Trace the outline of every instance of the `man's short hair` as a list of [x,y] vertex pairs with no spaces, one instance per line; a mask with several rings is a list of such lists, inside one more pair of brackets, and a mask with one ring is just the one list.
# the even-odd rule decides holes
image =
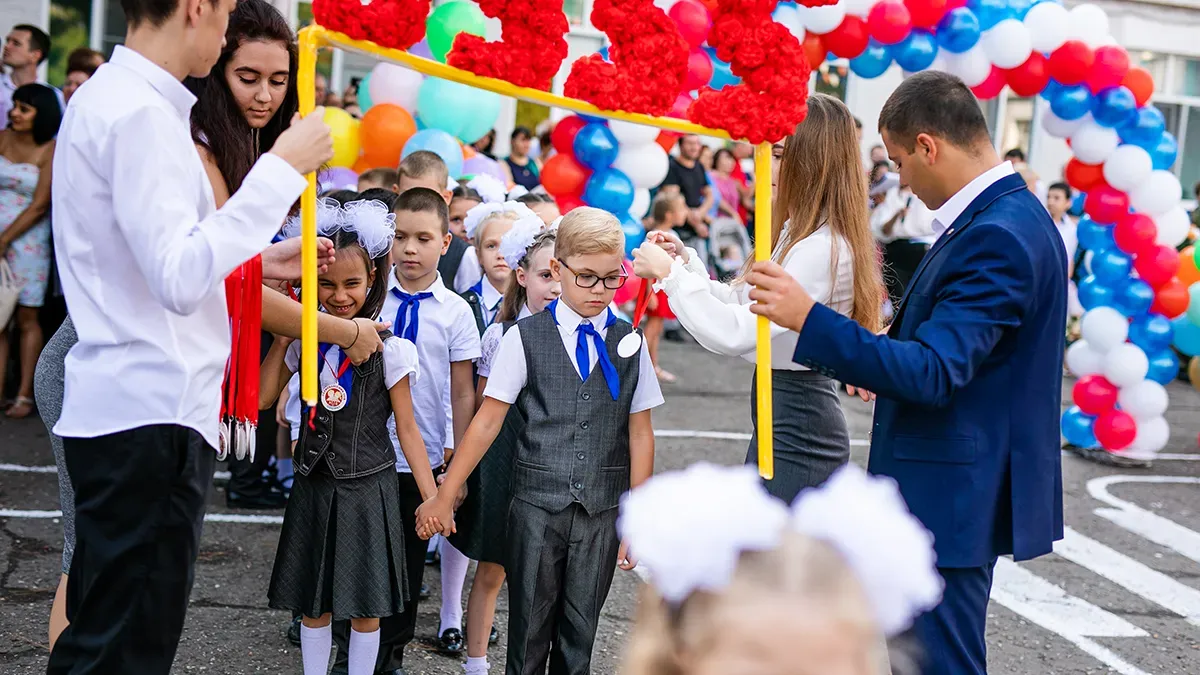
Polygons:
[[397,182],[404,177],[415,179],[431,177],[435,183],[443,187],[449,184],[449,172],[445,161],[436,153],[430,151],[421,150],[412,153],[402,160],[397,170]]
[[38,62],[39,64],[45,61],[50,56],[51,44],[50,36],[43,30],[35,26],[28,24],[20,24],[13,26],[12,30],[19,30],[27,32],[31,35],[31,49],[39,51],[40,54]]
[[83,72],[90,78],[95,72],[105,61],[104,55],[98,51],[85,47],[79,47],[71,52],[68,56],[67,62],[66,73],[69,74],[73,72]]
[[393,213],[399,214],[403,212],[424,213],[432,213],[438,217],[441,223],[442,234],[447,234],[449,230],[449,221],[448,206],[442,194],[428,188],[420,187],[415,187],[405,191],[398,196],[392,208]]
[[923,133],[939,138],[961,148],[970,149],[983,144],[990,144],[990,135],[984,115],[974,94],[960,79],[950,74],[934,71],[925,71],[913,75],[902,82],[885,103],[879,117],[879,130],[887,132],[890,141],[910,151],[915,147],[916,137]]
[[[157,27],[163,25],[179,8],[180,0],[121,0],[121,5],[126,17],[127,24],[132,27],[140,26],[143,22],[148,22],[152,26]],[[220,0],[209,0],[210,4],[216,6]]]
[[1071,200],[1072,192],[1070,186],[1064,182],[1057,182],[1052,184],[1047,188],[1047,192],[1058,190],[1064,193],[1068,200]]
[[1014,148],[1007,151],[1004,156],[1004,160],[1016,160],[1022,162],[1026,161],[1026,154],[1019,148]]
[[562,260],[574,255],[586,255],[598,253],[624,253],[625,240],[620,221],[610,213],[597,208],[587,207],[578,207],[565,215],[559,226],[556,239],[555,256]]

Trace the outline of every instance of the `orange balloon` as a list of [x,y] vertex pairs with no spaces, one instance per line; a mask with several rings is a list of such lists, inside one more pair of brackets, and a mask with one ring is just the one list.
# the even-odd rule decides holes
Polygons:
[[1086,192],[1104,182],[1103,164],[1086,164],[1073,157],[1067,164],[1064,171],[1066,182],[1073,188]]
[[1128,88],[1134,95],[1136,103],[1139,107],[1144,105],[1148,102],[1152,95],[1154,90],[1154,84],[1152,76],[1146,69],[1139,67],[1132,67],[1123,78],[1122,85]]
[[373,167],[394,167],[398,166],[404,145],[417,130],[415,119],[403,108],[394,104],[378,104],[371,107],[363,117],[359,129],[360,141],[363,152],[363,159]]
[[699,0],[710,12],[714,12],[718,9],[719,0]]
[[1173,278],[1155,291],[1155,298],[1150,311],[1155,313],[1159,313],[1170,319],[1180,316],[1187,310],[1190,300],[1188,288],[1179,278]]
[[802,47],[809,61],[811,68],[815,69],[819,67],[826,59],[828,51],[826,48],[820,35],[807,32],[802,43]]
[[1177,272],[1177,276],[1184,285],[1188,287],[1200,280],[1200,272],[1195,263],[1193,247],[1188,246],[1179,255],[1180,264]]
[[463,143],[462,145],[464,160],[470,159],[476,156],[477,153],[473,146]]
[[655,141],[667,152],[670,152],[677,141],[679,134],[667,131],[661,131]]
[[367,161],[365,157],[361,156],[355,164],[352,169],[356,173],[360,174],[377,167],[373,166]]
[[570,155],[561,153],[550,158],[543,167],[540,175],[542,184],[546,191],[557,197],[577,196],[582,193],[590,172]]

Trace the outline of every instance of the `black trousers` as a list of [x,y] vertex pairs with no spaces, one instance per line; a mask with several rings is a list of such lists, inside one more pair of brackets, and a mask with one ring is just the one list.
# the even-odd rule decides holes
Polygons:
[[[416,511],[423,502],[415,479],[411,473],[400,473],[398,477],[401,520],[405,535],[405,555],[409,585],[404,613],[380,618],[380,639],[379,654],[376,664],[376,672],[389,672],[403,667],[404,649],[414,639],[419,599],[425,566],[427,542],[416,536]],[[338,621],[333,623],[333,635],[337,650],[332,674],[346,673],[348,668],[348,647],[351,627],[349,621]]]
[[909,239],[898,239],[884,245],[885,270],[884,279],[890,298],[894,304],[899,303],[907,287],[929,247],[924,243]]
[[67,613],[70,623],[52,651],[47,671],[50,675],[130,673],[148,675],[169,674],[182,631],[192,585],[202,523],[216,454],[196,431],[181,426],[157,424],[90,439],[64,438],[65,459],[75,493],[76,547],[67,585]]

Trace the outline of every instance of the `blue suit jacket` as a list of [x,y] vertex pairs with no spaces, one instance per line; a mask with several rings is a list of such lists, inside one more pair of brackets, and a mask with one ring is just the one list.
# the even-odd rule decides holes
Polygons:
[[999,555],[1014,554],[1019,561],[1048,553],[1063,531],[1059,424],[1067,287],[1065,248],[1048,214],[1018,175],[1009,175],[986,188],[938,240],[919,266],[887,336],[878,336],[822,305],[816,305],[799,335],[794,361],[877,394],[868,470],[895,478],[910,509],[934,535],[939,567],[973,567],[987,564]]

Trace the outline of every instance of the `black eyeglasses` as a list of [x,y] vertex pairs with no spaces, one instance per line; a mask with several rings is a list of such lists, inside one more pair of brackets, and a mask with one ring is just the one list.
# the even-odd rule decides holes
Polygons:
[[621,288],[628,279],[628,275],[623,272],[615,276],[602,277],[592,274],[580,274],[573,269],[563,259],[557,259],[560,264],[574,275],[576,285],[582,288],[589,289],[595,287],[597,283],[603,282],[604,288],[611,290],[615,290]]

